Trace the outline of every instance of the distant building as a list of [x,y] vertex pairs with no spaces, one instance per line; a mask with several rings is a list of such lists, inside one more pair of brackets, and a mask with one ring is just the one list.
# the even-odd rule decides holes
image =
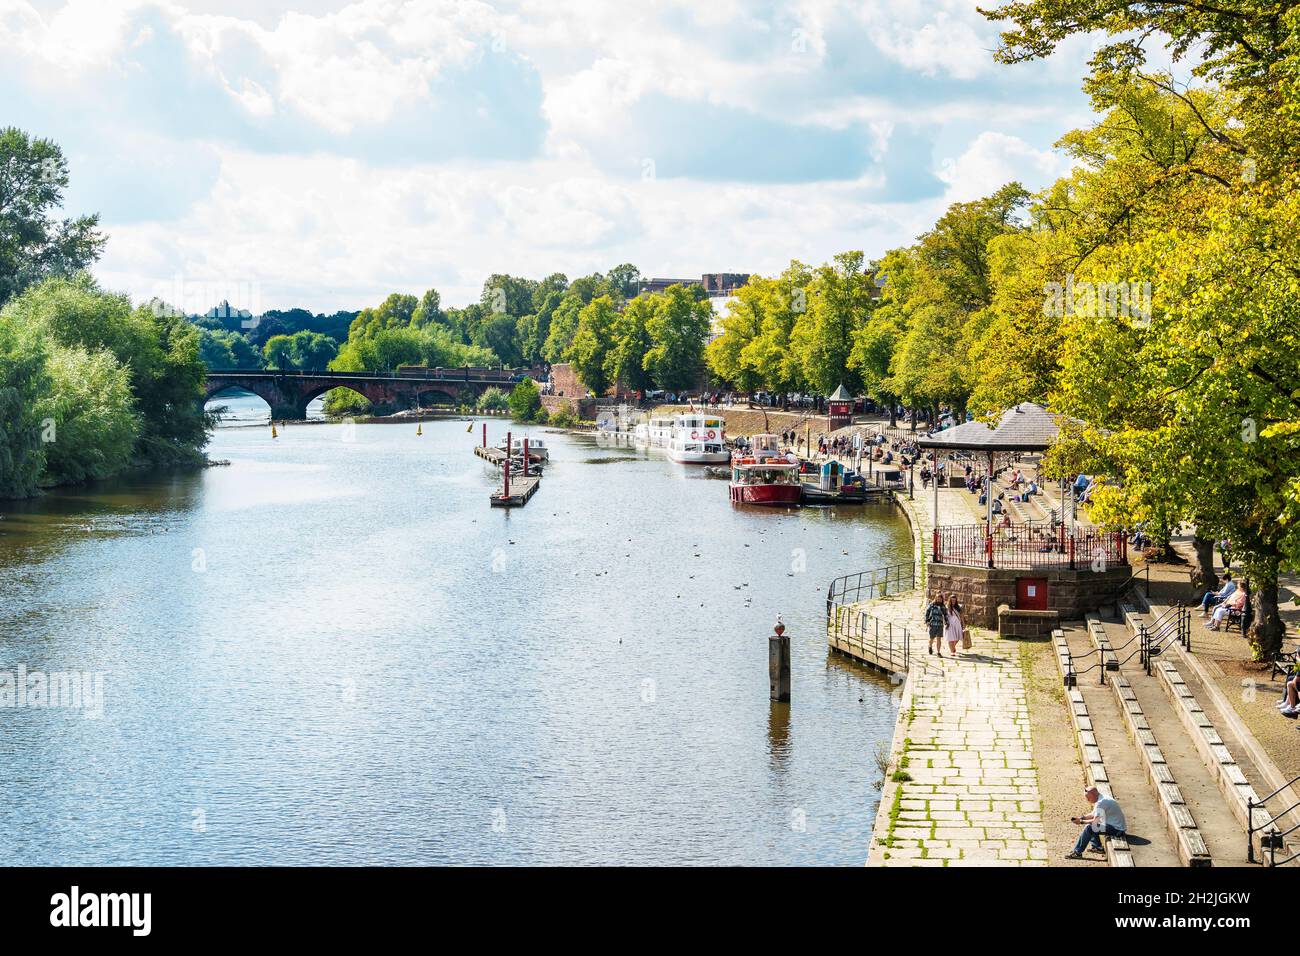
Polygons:
[[640,292],[661,292],[673,285],[694,286],[701,286],[712,296],[728,297],[749,280],[751,274],[729,273],[712,273],[703,275],[698,279],[654,278],[643,280],[640,285]]

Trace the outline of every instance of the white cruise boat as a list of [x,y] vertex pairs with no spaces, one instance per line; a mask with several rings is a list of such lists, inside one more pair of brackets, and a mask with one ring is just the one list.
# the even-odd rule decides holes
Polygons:
[[730,455],[725,444],[725,421],[721,416],[698,413],[677,415],[668,447],[669,458],[679,463],[724,464],[730,461]]
[[636,444],[651,447],[668,448],[671,441],[674,423],[674,419],[670,417],[651,417],[648,421],[637,424],[633,431],[633,437]]

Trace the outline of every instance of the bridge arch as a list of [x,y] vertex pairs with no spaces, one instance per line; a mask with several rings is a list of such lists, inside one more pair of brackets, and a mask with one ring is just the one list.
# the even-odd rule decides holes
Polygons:
[[274,411],[279,395],[275,391],[260,388],[254,383],[237,383],[231,382],[207,387],[202,402],[204,408],[223,397],[236,397],[227,393],[253,394],[267,406],[268,417]]
[[415,397],[416,401],[420,407],[427,408],[433,406],[459,406],[462,402],[462,397],[458,389],[441,386],[418,390]]

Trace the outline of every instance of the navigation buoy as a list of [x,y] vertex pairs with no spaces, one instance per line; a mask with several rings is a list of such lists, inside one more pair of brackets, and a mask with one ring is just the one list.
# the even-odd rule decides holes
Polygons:
[[417,436],[422,436],[422,423],[417,423]]
[[472,431],[474,423],[472,420],[471,420],[467,428],[467,433]]
[[274,439],[278,437],[278,433],[274,422],[272,422],[271,437]]

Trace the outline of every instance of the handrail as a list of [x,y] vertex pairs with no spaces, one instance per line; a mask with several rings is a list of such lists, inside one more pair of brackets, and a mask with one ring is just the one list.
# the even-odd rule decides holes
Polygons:
[[[1266,803],[1300,781],[1299,775],[1279,787],[1269,794],[1259,799],[1247,797],[1248,834],[1248,862],[1264,862],[1269,868],[1286,864],[1300,857],[1300,850],[1279,861],[1276,856],[1279,843],[1285,848],[1285,838],[1300,828],[1300,821],[1283,830],[1278,830],[1276,824],[1280,819],[1300,807],[1300,799],[1260,823],[1255,823],[1253,810],[1260,809],[1269,814]],[[1268,858],[1266,862],[1255,860],[1254,842],[1255,833],[1267,830],[1265,837],[1267,842]]]
[[[826,608],[826,618],[829,623],[835,607],[878,598],[911,590],[916,587],[916,565],[911,561],[841,576],[833,579],[827,589]],[[864,598],[863,591],[867,592]]]

